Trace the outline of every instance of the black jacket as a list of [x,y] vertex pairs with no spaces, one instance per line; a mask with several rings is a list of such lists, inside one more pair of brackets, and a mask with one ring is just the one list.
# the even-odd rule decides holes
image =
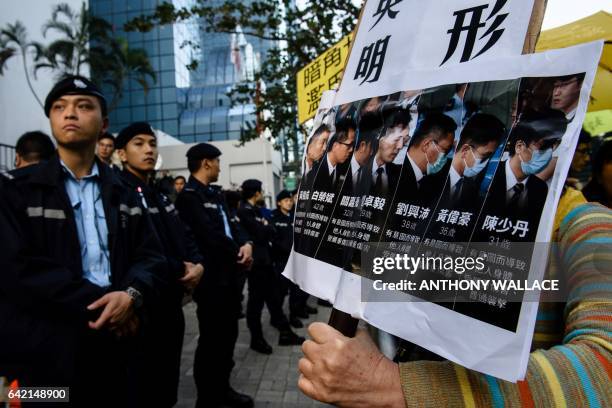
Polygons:
[[272,242],[272,247],[273,261],[279,265],[280,270],[284,269],[284,267],[289,257],[293,243],[293,219],[291,214],[285,215],[278,209],[273,211],[270,223],[274,229],[275,233]]
[[195,242],[195,238],[191,229],[182,222],[174,205],[169,198],[157,188],[148,185],[128,171],[124,170],[120,174],[121,179],[138,195],[143,208],[150,216],[163,248],[168,264],[167,283],[171,292],[182,298],[183,288],[178,281],[184,274],[185,267],[183,262],[199,263],[203,264],[203,258]]
[[166,262],[159,242],[148,217],[143,214],[132,191],[105,165],[98,161],[101,195],[107,223],[111,270],[110,287],[105,289],[92,283],[83,277],[80,247],[73,210],[64,186],[64,176],[59,159],[56,155],[51,160],[17,172],[3,190],[4,210],[0,217],[0,241],[6,244],[0,262],[0,332],[0,372],[23,378],[41,378],[36,375],[42,371],[56,379],[70,381],[74,373],[81,336],[88,335],[87,321],[96,318],[85,309],[88,305],[108,292],[134,287],[142,293],[145,302],[155,302],[160,282],[156,279],[164,273]]
[[248,234],[253,243],[253,266],[272,265],[271,243],[274,238],[275,232],[274,228],[267,221],[263,215],[260,208],[252,205],[246,201],[242,201],[237,213],[240,220],[241,224]]
[[[235,285],[237,277],[236,272],[238,268],[237,259],[239,248],[249,240],[239,223],[232,223],[223,195],[219,186],[204,185],[191,176],[182,192],[178,196],[175,204],[181,218],[186,225],[190,227],[194,234],[196,243],[204,260],[205,272],[195,294],[197,298],[201,291],[210,290],[214,291],[217,285]],[[231,229],[232,237],[226,236],[222,210],[225,214]]]

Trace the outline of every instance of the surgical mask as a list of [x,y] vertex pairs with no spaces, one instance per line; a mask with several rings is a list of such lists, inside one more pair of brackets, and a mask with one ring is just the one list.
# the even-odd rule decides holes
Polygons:
[[442,153],[435,142],[432,142],[438,152],[438,154],[437,158],[434,163],[429,163],[429,161],[428,160],[426,171],[427,175],[431,175],[437,173],[443,168],[446,163],[446,159],[447,155],[446,153]]
[[470,145],[470,151],[475,161],[473,166],[468,166],[464,158],[464,162],[465,166],[463,174],[466,177],[473,177],[479,174],[486,166],[489,160],[489,159],[484,160],[481,158],[477,158],[474,154]]
[[526,175],[531,175],[536,174],[543,170],[549,163],[552,157],[552,148],[549,148],[543,151],[539,150],[533,150],[529,149],[533,153],[531,159],[527,162],[523,161],[522,157],[519,154],[519,158],[521,161],[521,168],[522,172]]

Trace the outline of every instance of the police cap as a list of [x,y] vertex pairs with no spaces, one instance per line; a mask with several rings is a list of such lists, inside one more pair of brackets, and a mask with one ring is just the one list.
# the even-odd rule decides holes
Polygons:
[[222,154],[220,150],[212,144],[204,143],[200,143],[193,146],[187,151],[186,156],[189,160],[193,160],[214,159],[218,157]]
[[45,99],[44,110],[46,116],[49,117],[50,110],[52,105],[56,100],[65,95],[91,95],[96,97],[99,99],[103,116],[107,116],[107,106],[105,97],[98,87],[85,77],[73,75],[70,75],[65,77],[55,84]]
[[150,125],[146,122],[135,122],[122,129],[119,133],[115,141],[115,147],[118,149],[123,149],[129,142],[133,138],[138,135],[149,135],[155,137],[157,137]]

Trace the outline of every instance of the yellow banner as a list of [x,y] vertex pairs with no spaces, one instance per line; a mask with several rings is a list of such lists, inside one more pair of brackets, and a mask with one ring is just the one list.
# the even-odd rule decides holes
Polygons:
[[348,56],[352,34],[349,34],[343,38],[336,44],[317,57],[317,58],[297,73],[298,118],[300,124],[315,116],[322,93],[327,90],[331,89],[340,82],[345,64]]

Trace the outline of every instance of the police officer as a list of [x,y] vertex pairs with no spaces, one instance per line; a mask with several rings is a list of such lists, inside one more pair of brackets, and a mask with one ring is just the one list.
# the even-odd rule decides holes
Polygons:
[[149,213],[156,231],[162,243],[168,264],[167,286],[160,297],[160,301],[150,309],[150,317],[138,350],[133,357],[131,367],[139,397],[136,404],[145,407],[155,406],[162,407],[173,407],[176,403],[180,372],[180,364],[185,325],[182,304],[183,295],[197,286],[203,273],[203,259],[196,245],[191,231],[186,229],[170,199],[159,191],[152,183],[158,154],[156,135],[148,123],[142,122],[135,122],[120,131],[116,140],[116,148],[123,167],[120,177],[140,196],[143,210]]
[[261,314],[265,302],[267,306],[271,317],[271,324],[280,331],[279,345],[301,345],[305,339],[297,335],[291,330],[289,323],[282,310],[279,283],[273,267],[271,251],[271,243],[275,233],[274,229],[263,216],[261,209],[255,204],[263,198],[262,189],[262,183],[258,180],[250,179],[244,181],[242,185],[242,199],[238,213],[238,217],[254,243],[253,266],[247,277],[249,288],[247,306],[247,324],[251,334],[251,349],[264,354],[272,354],[272,347],[264,340],[261,322]]
[[197,304],[197,315],[200,333],[194,361],[194,375],[198,396],[196,407],[228,406],[233,407],[253,407],[253,400],[249,396],[239,393],[232,389],[229,382],[231,371],[234,365],[233,354],[238,334],[238,318],[240,311],[240,292],[238,278],[239,268],[248,268],[252,261],[252,245],[238,223],[231,223],[220,187],[211,185],[219,179],[221,151],[212,145],[205,143],[200,143],[190,148],[187,153],[187,164],[191,174],[185,188],[178,196],[175,204],[183,221],[190,226],[195,235],[197,244],[204,257],[204,265],[207,270],[192,296]]
[[[155,291],[159,283],[156,278],[165,272],[166,259],[161,255],[161,246],[149,220],[139,208],[136,195],[105,165],[95,157],[95,145],[100,134],[106,130],[108,123],[105,98],[97,87],[84,77],[69,76],[58,82],[47,96],[44,108],[59,150],[49,161],[27,167],[10,181],[11,218],[18,224],[9,237],[2,236],[2,242],[12,241],[2,255],[4,263],[0,280],[0,315],[3,319],[0,352],[0,373],[19,380],[20,386],[70,386],[70,403],[76,406],[121,406],[127,402],[126,375],[126,344],[122,337],[135,332],[141,320],[139,312],[143,304],[155,302]],[[0,232],[6,234],[5,222],[0,219]]]
[[272,252],[274,268],[280,289],[281,299],[281,306],[284,302],[284,298],[289,292],[289,321],[291,325],[296,328],[300,328],[304,325],[299,318],[308,318],[308,312],[306,311],[308,294],[303,291],[295,284],[288,279],[281,275],[286,265],[292,248],[293,238],[293,218],[291,212],[293,208],[293,201],[292,194],[286,190],[282,190],[276,197],[277,208],[272,213],[270,222],[275,231],[272,243]]

